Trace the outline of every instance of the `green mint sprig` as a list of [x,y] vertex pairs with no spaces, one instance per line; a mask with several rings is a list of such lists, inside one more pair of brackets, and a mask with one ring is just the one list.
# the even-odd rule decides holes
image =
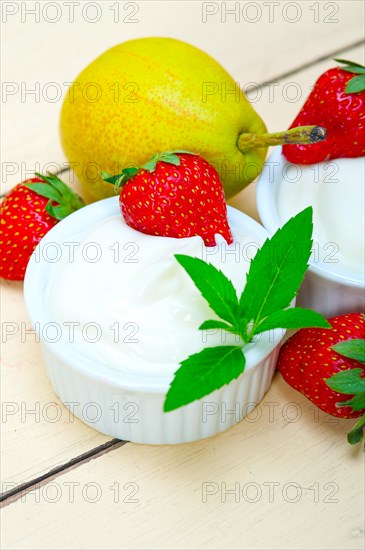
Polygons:
[[281,328],[287,329],[313,327],[330,328],[329,323],[319,314],[313,311],[301,308],[290,308],[290,304],[296,295],[307,269],[312,247],[313,215],[312,207],[308,207],[291,219],[270,238],[266,240],[251,262],[242,294],[238,297],[232,282],[218,269],[200,259],[184,255],[175,255],[176,259],[190,277],[215,314],[217,318],[205,321],[198,330],[221,329],[239,336],[243,343],[239,346],[221,346],[206,348],[182,361],[179,368],[176,372],[165,399],[164,411],[168,412],[201,398],[237,378],[244,370],[246,362],[243,347],[252,341],[255,336],[272,329]]
[[[355,368],[337,373],[325,381],[328,386],[335,391],[351,396],[348,400],[336,403],[336,407],[350,407],[355,411],[360,411],[365,409],[365,378],[360,375],[365,371],[361,368]],[[365,365],[365,339],[351,339],[334,345],[332,349],[338,353],[348,358],[353,359]],[[350,444],[358,444],[362,439],[365,426],[365,413],[359,419],[352,429],[347,435],[347,439]]]

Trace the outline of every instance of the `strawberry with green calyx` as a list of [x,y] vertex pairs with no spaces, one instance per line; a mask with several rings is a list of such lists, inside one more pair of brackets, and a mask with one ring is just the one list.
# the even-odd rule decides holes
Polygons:
[[[317,328],[302,329],[288,339],[281,349],[277,363],[277,367],[286,382],[314,403],[318,408],[331,415],[342,418],[355,418],[365,414],[365,353],[364,349],[365,327],[365,319],[362,313],[353,313],[334,317],[328,320],[332,328],[324,330]],[[349,442],[359,442],[359,432],[364,421],[364,416],[355,427],[355,435],[349,435]]]
[[365,67],[359,64],[347,60],[335,59],[342,66],[328,70],[320,76],[300,112],[289,129],[308,124],[315,124],[327,127],[327,139],[310,147],[306,147],[300,144],[287,146],[283,145],[283,153],[290,162],[301,164],[312,164],[336,158],[347,157],[359,157],[365,155]]
[[179,238],[201,236],[206,246],[215,246],[216,242],[215,235],[220,233],[229,245],[234,241],[228,224],[226,205],[223,188],[217,172],[207,161],[198,155],[185,151],[172,151],[155,155],[141,167],[125,168],[121,174],[113,176],[104,172],[101,175],[104,180],[115,185],[117,189],[121,188],[120,195],[120,204],[123,217],[129,226],[145,234]]
[[42,238],[56,223],[85,205],[82,199],[56,176],[52,175],[45,176],[37,173],[35,177],[17,185],[7,194],[0,207],[0,245],[1,249],[0,276],[10,280],[23,280],[29,259],[33,251]]
[[[359,411],[360,415],[365,409],[365,379],[364,375],[365,371],[365,339],[353,339],[338,343],[332,347],[333,350],[343,356],[361,363],[362,368],[354,368],[337,373],[325,381],[328,386],[333,390],[342,394],[353,395],[350,399],[336,403],[336,407],[340,408],[345,407],[351,407],[353,411]],[[365,426],[365,412],[346,437],[350,444],[358,444],[362,439]]]

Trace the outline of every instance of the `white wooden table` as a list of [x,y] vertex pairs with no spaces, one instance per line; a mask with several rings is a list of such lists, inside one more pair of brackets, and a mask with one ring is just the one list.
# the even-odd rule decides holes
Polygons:
[[[4,495],[1,532],[3,549],[188,549],[360,549],[364,544],[363,455],[361,447],[351,448],[345,440],[351,421],[339,421],[314,410],[311,404],[287,386],[278,374],[263,401],[246,419],[223,434],[204,441],[176,446],[145,446],[111,440],[78,421],[59,403],[47,380],[39,348],[25,314],[21,283],[2,282],[2,376],[1,490]],[[294,118],[319,73],[334,65],[333,56],[363,61],[362,41],[364,8],[360,0],[278,2],[208,2],[188,1],[80,2],[2,2],[2,77],[6,86],[2,106],[2,179],[4,192],[37,169],[42,171],[65,163],[58,136],[59,108],[67,86],[87,63],[110,46],[133,37],[161,35],[183,39],[203,48],[223,64],[243,87],[255,86],[249,95],[271,131],[286,128]],[[257,219],[254,184],[229,202]],[[236,13],[223,13],[232,8]]]

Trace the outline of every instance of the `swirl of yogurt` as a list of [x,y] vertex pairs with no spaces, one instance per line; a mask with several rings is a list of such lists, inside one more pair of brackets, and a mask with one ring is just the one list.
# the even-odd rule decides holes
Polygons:
[[312,263],[321,263],[329,270],[335,272],[345,272],[351,274],[360,279],[364,277],[365,253],[364,237],[365,233],[364,207],[365,199],[365,157],[357,158],[341,158],[308,166],[287,164],[285,175],[280,182],[277,193],[277,207],[280,220],[283,224],[291,217],[308,206],[313,205],[314,241]]
[[[221,236],[217,235],[217,247],[207,248],[200,237],[194,237],[179,239],[146,235],[129,227],[120,215],[112,215],[80,238],[72,259],[64,257],[53,271],[47,286],[46,295],[50,317],[62,327],[62,338],[80,354],[101,363],[107,367],[129,373],[148,373],[153,365],[162,374],[175,371],[179,362],[206,347],[227,344],[240,344],[239,338],[223,331],[198,331],[199,327],[205,320],[217,318],[188,275],[175,258],[174,254],[185,254],[210,262],[232,280],[238,294],[242,291],[251,258],[262,243],[256,237],[242,234],[232,226],[234,242],[228,246]],[[90,246],[95,246],[100,252],[97,261],[91,260],[84,252]],[[63,328],[72,326],[72,342],[69,331]]]

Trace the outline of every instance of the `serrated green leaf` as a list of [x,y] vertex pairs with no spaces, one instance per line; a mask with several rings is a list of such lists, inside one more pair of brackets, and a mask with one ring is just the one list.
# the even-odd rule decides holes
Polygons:
[[365,90],[365,74],[363,75],[359,75],[352,78],[347,84],[345,90],[346,93],[356,93],[361,92]]
[[245,359],[241,347],[233,346],[221,346],[212,348],[206,348],[183,361],[180,367],[175,373],[174,378],[165,399],[164,406],[164,412],[171,411],[205,396],[227,384],[238,377],[244,370],[245,364]]
[[312,207],[308,207],[292,218],[269,239],[268,238],[256,254],[250,265],[245,286],[239,302],[240,314],[249,320],[253,321],[253,332],[259,323],[267,316],[279,310],[287,308],[297,293],[308,266],[308,261],[311,253],[312,241],[311,237],[313,228],[312,217],[313,212]]
[[325,380],[326,384],[332,389],[340,393],[352,395],[360,393],[365,392],[365,379],[360,376],[364,372],[362,368],[355,368],[336,373],[330,378]]
[[198,258],[194,258],[186,255],[176,254],[175,258],[185,270],[208,303],[212,310],[222,319],[236,326],[238,302],[236,291],[231,281],[219,270],[212,265]]
[[234,327],[233,326],[222,321],[216,320],[208,320],[204,322],[199,326],[199,330],[211,330],[220,329],[228,331],[228,332],[235,331]]
[[350,407],[355,411],[360,411],[365,408],[365,391],[355,395],[354,397],[349,400],[341,402],[336,403],[336,406],[339,407],[349,406]]
[[298,307],[274,312],[258,325],[253,334],[258,334],[270,330],[278,328],[289,329],[297,329],[310,327],[327,328],[331,328],[331,326],[322,315],[314,311]]
[[360,442],[362,440],[363,436],[363,432],[365,425],[365,413],[356,423],[351,430],[347,435],[347,439],[350,444],[356,444]]
[[352,340],[347,340],[343,342],[340,342],[332,347],[333,350],[342,355],[351,359],[353,359],[365,364],[365,339],[350,339]]

